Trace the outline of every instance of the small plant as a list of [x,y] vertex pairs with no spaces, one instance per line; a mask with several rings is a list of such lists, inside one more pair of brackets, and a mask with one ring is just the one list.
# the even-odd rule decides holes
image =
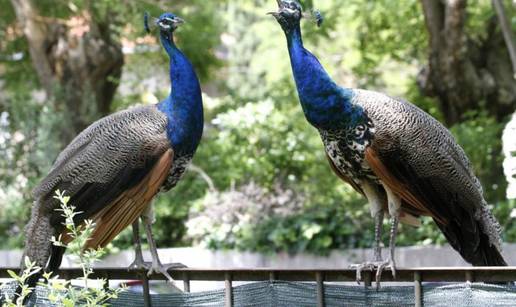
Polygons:
[[[84,287],[76,287],[71,285],[70,281],[59,280],[57,275],[53,276],[51,272],[45,273],[42,275],[47,282],[38,284],[48,290],[48,300],[52,303],[61,306],[69,307],[76,306],[107,306],[107,301],[116,297],[125,288],[120,288],[113,290],[106,290],[107,281],[103,279],[96,280],[101,287],[95,288],[89,288],[90,277],[93,272],[93,266],[105,253],[103,248],[83,250],[83,247],[89,238],[95,226],[91,220],[86,220],[80,225],[75,225],[74,221],[74,217],[82,212],[77,212],[75,206],[69,204],[70,197],[65,195],[65,193],[57,190],[54,197],[60,202],[60,208],[56,210],[61,212],[65,220],[63,224],[71,241],[67,244],[63,243],[61,234],[58,238],[52,237],[51,242],[56,246],[66,247],[70,254],[76,257],[84,275],[78,279],[84,281]],[[19,277],[15,272],[9,271],[10,276],[22,287],[22,291],[15,303],[9,302],[12,300],[7,297],[2,307],[7,307],[22,306],[23,301],[33,290],[24,284],[28,277],[42,270],[27,258],[25,260],[25,269]]]
[[21,285],[21,293],[13,304],[12,298],[5,294],[4,297],[4,301],[7,303],[3,303],[2,306],[5,307],[23,306],[24,299],[30,295],[34,289],[25,284],[25,283],[29,277],[41,271],[41,268],[35,265],[35,263],[30,261],[30,260],[27,256],[24,261],[25,268],[20,276],[18,274],[10,270],[9,269],[8,274],[16,281],[17,285]]

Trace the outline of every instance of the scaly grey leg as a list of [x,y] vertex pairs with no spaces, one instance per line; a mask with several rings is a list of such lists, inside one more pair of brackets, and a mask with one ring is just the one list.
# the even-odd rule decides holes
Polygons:
[[399,222],[399,217],[394,215],[391,219],[391,224],[390,235],[389,246],[390,258],[385,261],[381,263],[378,267],[376,277],[377,288],[379,288],[382,271],[387,267],[390,268],[392,275],[395,280],[396,276],[395,252],[395,245]]
[[375,237],[374,256],[374,260],[377,261],[382,261],[382,257],[381,255],[382,251],[381,246],[381,241],[382,227],[384,216],[384,211],[380,211],[376,214],[375,219]]
[[372,271],[384,262],[383,261],[381,255],[382,250],[381,249],[381,241],[382,227],[384,216],[384,212],[381,210],[377,211],[374,217],[375,223],[375,237],[373,251],[374,249],[374,261],[367,261],[363,263],[351,265],[350,268],[356,269],[356,280],[359,285],[362,278],[361,274],[363,270],[368,270]]
[[393,278],[397,277],[396,276],[395,253],[395,245],[399,222],[399,218],[401,207],[401,198],[391,190],[388,186],[384,184],[383,186],[385,191],[387,195],[389,215],[391,216],[391,224],[390,233],[389,248],[390,254],[388,259],[379,264],[376,275],[376,282],[377,290],[380,286],[380,282],[382,271],[387,267],[389,267],[392,273]]
[[139,233],[139,219],[138,219],[132,224],[133,236],[133,243],[135,252],[135,256],[134,261],[130,264],[128,268],[131,269],[137,269],[148,268],[148,266],[144,261],[142,253],[141,245],[141,241]]
[[172,263],[163,265],[160,260],[157,250],[156,244],[153,238],[152,231],[152,225],[154,221],[153,217],[152,208],[151,208],[142,215],[142,219],[146,233],[150,251],[152,258],[152,265],[147,274],[150,275],[153,273],[160,273],[164,275],[170,282],[174,281],[168,272],[168,269],[173,268],[182,268],[187,267],[180,263]]
[[166,268],[162,265],[158,255],[156,245],[152,233],[152,220],[147,216],[143,215],[142,218],[147,237],[147,239],[152,258],[152,263],[151,267],[148,272],[148,276],[155,272],[163,274],[169,281],[173,281],[172,277],[171,277]]

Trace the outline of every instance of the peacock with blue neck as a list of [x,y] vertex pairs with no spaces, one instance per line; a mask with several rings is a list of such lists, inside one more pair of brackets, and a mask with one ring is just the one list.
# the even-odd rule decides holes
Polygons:
[[305,115],[308,121],[314,126],[319,129],[328,129],[349,128],[363,123],[367,120],[362,108],[352,102],[353,94],[352,90],[338,86],[331,78],[314,55],[304,47],[302,37],[300,25],[301,13],[299,4],[294,1],[282,1],[283,9],[278,12],[270,13],[275,16],[285,32],[292,69],[300,101]]
[[191,63],[185,55],[177,47],[174,42],[173,33],[173,29],[183,21],[171,13],[165,13],[158,19],[162,21],[172,20],[169,29],[166,25],[160,27],[160,40],[170,59],[170,71],[171,91],[168,97],[159,103],[157,107],[162,112],[166,114],[168,119],[167,130],[167,136],[174,150],[176,155],[193,155],[200,141],[203,130],[203,111],[202,96],[199,81]]
[[[61,237],[66,231],[63,218],[57,209],[59,205],[54,196],[54,191],[65,190],[78,213],[74,218],[74,224],[79,225],[89,218],[96,224],[82,250],[107,246],[123,229],[132,224],[135,247],[135,260],[130,267],[140,269],[147,267],[150,273],[159,272],[172,281],[167,269],[174,265],[162,265],[152,233],[153,214],[151,201],[160,192],[168,191],[181,179],[200,141],[203,128],[203,114],[201,90],[197,77],[190,62],[174,44],[173,32],[184,21],[172,13],[165,13],[154,21],[160,30],[161,43],[170,57],[170,76],[172,88],[169,96],[157,105],[138,106],[112,114],[96,121],[78,135],[58,156],[51,170],[34,189],[34,202],[31,219],[27,225],[24,254],[39,266],[46,269],[31,276],[25,284],[34,288],[43,271],[55,272],[60,266],[66,245],[52,245],[51,237]],[[152,258],[152,264],[148,265],[143,262],[139,234],[139,217],[143,222]],[[145,28],[149,32],[148,15],[145,14]],[[23,287],[18,287],[16,292],[21,293]]]
[[[399,222],[415,226],[420,225],[419,216],[431,216],[450,243],[466,261],[475,265],[501,266],[508,265],[501,254],[500,226],[490,211],[484,198],[481,185],[476,177],[464,152],[443,125],[413,104],[378,92],[340,87],[333,82],[315,56],[304,48],[300,28],[300,21],[304,14],[301,5],[295,0],[277,0],[279,10],[272,13],[286,34],[292,69],[301,104],[307,120],[319,130],[331,168],[342,179],[367,198],[375,225],[374,260],[356,265],[358,282],[364,269],[376,270],[376,281],[379,286],[381,272],[386,268],[390,268],[394,277],[396,270],[394,251]],[[381,241],[382,221],[387,213],[390,219],[389,259],[381,260]],[[321,15],[316,13],[317,25],[321,23]]]

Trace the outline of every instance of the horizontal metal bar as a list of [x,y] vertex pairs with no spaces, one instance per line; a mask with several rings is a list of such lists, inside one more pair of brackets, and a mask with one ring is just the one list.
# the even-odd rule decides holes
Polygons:
[[[315,281],[315,272],[321,272],[327,282],[355,281],[356,271],[351,269],[285,269],[258,268],[216,269],[190,268],[169,269],[170,275],[177,280],[183,280],[184,276],[188,276],[189,281],[224,281],[226,274],[230,274],[233,281],[263,281],[270,280],[273,275],[275,280],[295,281]],[[516,267],[440,267],[398,268],[395,281],[389,270],[383,272],[381,280],[385,282],[393,281],[400,282],[414,282],[414,272],[421,272],[421,281],[450,282],[462,282],[466,280],[465,276],[474,276],[475,281],[493,282],[516,281]],[[146,272],[141,270],[128,270],[124,268],[95,268],[91,278],[107,278],[111,280],[129,280],[138,279],[138,274]],[[57,271],[61,279],[74,279],[82,276],[82,270],[78,268],[64,268]],[[10,278],[6,270],[18,272],[20,268],[14,267],[0,267],[0,278]],[[164,276],[160,274],[149,275],[149,280],[165,280]]]

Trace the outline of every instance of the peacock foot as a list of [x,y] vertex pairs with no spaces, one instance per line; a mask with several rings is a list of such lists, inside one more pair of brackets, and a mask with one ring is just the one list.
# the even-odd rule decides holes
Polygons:
[[391,271],[394,280],[396,277],[396,265],[393,259],[389,258],[389,259],[382,262],[378,265],[376,275],[376,285],[377,291],[380,287],[380,282],[382,273],[385,268],[389,268]]
[[359,285],[362,278],[362,271],[367,270],[372,272],[376,270],[375,280],[377,289],[381,288],[380,287],[381,276],[384,269],[388,267],[391,271],[393,278],[396,278],[396,266],[394,260],[389,259],[384,261],[380,260],[381,261],[370,261],[359,264],[354,264],[349,267],[356,270],[356,280]]
[[149,276],[155,273],[160,273],[166,277],[169,282],[173,282],[174,280],[173,279],[168,272],[169,269],[182,268],[186,268],[185,264],[179,263],[174,263],[162,264],[158,262],[153,262],[147,274]]
[[141,258],[136,257],[134,261],[128,266],[128,270],[139,270],[148,269],[151,267],[151,263],[150,262],[146,262]]

